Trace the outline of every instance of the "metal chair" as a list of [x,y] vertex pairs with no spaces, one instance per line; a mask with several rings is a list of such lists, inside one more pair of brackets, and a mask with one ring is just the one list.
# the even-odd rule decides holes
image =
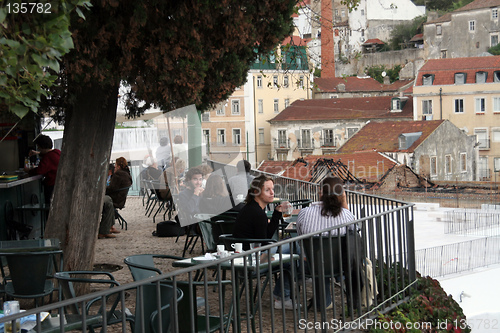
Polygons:
[[[67,317],[67,323],[63,330],[70,330],[82,328],[84,324],[81,318],[85,316],[85,324],[90,332],[94,332],[96,328],[102,327],[103,316],[106,316],[106,321],[107,325],[120,324],[125,321],[129,321],[133,331],[134,327],[133,323],[134,319],[129,313],[128,309],[119,310],[118,308],[121,303],[121,293],[117,292],[104,297],[98,297],[90,301],[85,304],[85,309],[79,307],[77,303],[68,305],[65,309],[65,312],[78,315],[75,317]],[[107,286],[110,288],[120,285],[109,272],[95,271],[65,271],[65,272],[56,272],[55,277],[58,281],[61,289],[60,300],[76,298],[75,288],[75,284],[97,284]],[[107,309],[108,303],[112,305]]]
[[[114,205],[114,209],[115,219],[117,219],[122,229],[125,227],[125,231],[126,230],[128,229],[128,225],[126,220],[120,215],[118,210],[120,210],[124,208],[124,205],[120,207]],[[122,191],[128,193],[132,185],[130,186],[125,188],[119,189],[115,192],[119,192]]]
[[[152,284],[147,284],[137,287],[136,298],[136,309],[133,321],[133,328],[132,332],[137,333],[145,333],[168,332],[172,331],[171,327],[172,311],[171,312],[175,296],[177,304],[182,300],[184,294],[180,288],[174,289],[172,285],[161,283],[154,283]],[[160,310],[158,310],[158,300],[161,304]],[[161,312],[161,323],[159,320],[159,315]]]
[[[43,298],[48,295],[52,295],[53,291],[56,290],[53,281],[53,274],[63,266],[63,254],[62,250],[41,250],[32,251],[4,252],[0,253],[1,258],[5,256],[9,270],[9,276],[5,276],[5,273],[2,267],[2,272],[5,285],[5,293],[8,297],[17,298],[34,299],[36,307],[38,304],[38,299],[41,299],[43,305]],[[57,257],[59,257],[59,264],[57,258]]]

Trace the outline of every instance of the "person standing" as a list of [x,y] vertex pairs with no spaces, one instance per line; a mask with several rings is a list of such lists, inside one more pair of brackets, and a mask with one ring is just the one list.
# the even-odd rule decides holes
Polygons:
[[248,192],[251,183],[255,177],[250,174],[251,168],[251,164],[246,160],[240,160],[237,164],[237,174],[231,177],[228,181],[228,183],[235,205],[243,201]]
[[40,161],[37,167],[29,170],[25,169],[30,175],[41,175],[44,177],[42,181],[44,190],[45,204],[50,205],[55,184],[58,166],[60,158],[61,152],[59,149],[53,149],[53,144],[52,140],[49,136],[41,134],[33,141],[38,147],[39,151],[32,150],[29,152],[29,156],[40,154]]
[[158,162],[159,167],[163,170],[171,165],[171,147],[169,143],[169,141],[167,137],[162,137],[160,140],[160,146],[157,148],[156,153],[156,159]]

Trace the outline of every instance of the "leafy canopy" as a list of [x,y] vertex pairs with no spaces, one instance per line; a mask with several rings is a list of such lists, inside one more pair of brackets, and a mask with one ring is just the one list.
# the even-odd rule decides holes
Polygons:
[[99,85],[105,91],[121,83],[129,88],[123,99],[130,116],[138,115],[154,105],[165,111],[192,104],[203,110],[228,97],[236,88],[244,83],[250,65],[258,55],[265,54],[292,32],[294,0],[158,0],[148,1],[126,0],[104,0],[94,3],[86,20],[73,16],[73,22],[75,50],[65,57],[62,82],[66,84],[50,102],[62,102],[58,106],[71,107],[63,103],[72,100],[71,95],[78,95],[78,87],[85,85]]
[[83,0],[66,0],[47,2],[23,2],[9,0],[0,2],[0,111],[11,111],[21,118],[30,111],[37,112],[42,95],[47,96],[48,92],[46,88],[51,86],[55,83],[60,67],[61,57],[73,48],[73,43],[69,29],[69,16],[71,12],[76,11],[83,17],[82,13],[78,7],[88,7],[90,2]]

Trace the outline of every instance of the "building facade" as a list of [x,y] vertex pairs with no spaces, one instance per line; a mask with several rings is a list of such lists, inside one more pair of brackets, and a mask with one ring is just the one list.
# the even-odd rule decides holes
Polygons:
[[426,59],[452,58],[465,57],[476,57],[488,51],[488,49],[498,44],[500,30],[499,19],[500,0],[476,0],[463,7],[429,22],[424,25],[424,46]]
[[479,152],[479,158],[477,170],[479,181],[493,180],[496,172],[500,171],[500,56],[490,56],[488,57],[478,57],[428,60],[424,66],[419,70],[413,89],[414,99],[414,120],[447,119],[467,134],[476,135]]

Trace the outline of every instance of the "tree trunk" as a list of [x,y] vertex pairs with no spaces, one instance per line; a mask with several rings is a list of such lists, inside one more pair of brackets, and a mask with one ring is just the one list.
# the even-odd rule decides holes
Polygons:
[[51,206],[45,234],[45,238],[58,238],[61,242],[64,255],[64,270],[93,270],[94,252],[101,215],[108,167],[114,132],[118,94],[118,84],[115,88],[109,89],[97,86],[84,86],[76,97],[71,111],[66,114],[62,151],[55,187],[53,201]]

